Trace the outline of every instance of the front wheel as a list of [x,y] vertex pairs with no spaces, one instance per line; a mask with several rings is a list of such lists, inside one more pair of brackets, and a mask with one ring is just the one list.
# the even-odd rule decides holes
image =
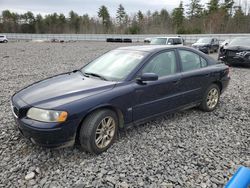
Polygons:
[[219,85],[213,84],[206,90],[204,97],[203,98],[202,104],[201,102],[200,107],[203,111],[205,111],[209,112],[214,110],[217,106],[219,102],[220,94],[220,90],[218,86]]
[[80,130],[79,138],[80,144],[82,149],[91,153],[98,154],[99,154],[107,150],[113,143],[116,137],[118,128],[118,119],[116,113],[112,111],[107,109],[102,109],[104,110],[98,110],[92,113],[84,120]]

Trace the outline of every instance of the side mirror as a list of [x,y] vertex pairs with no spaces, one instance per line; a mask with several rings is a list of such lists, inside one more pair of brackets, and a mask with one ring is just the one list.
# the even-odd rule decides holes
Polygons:
[[224,46],[227,46],[229,44],[227,43],[226,42]]
[[150,81],[154,81],[158,80],[158,75],[154,73],[144,73],[136,79],[137,81],[141,82]]

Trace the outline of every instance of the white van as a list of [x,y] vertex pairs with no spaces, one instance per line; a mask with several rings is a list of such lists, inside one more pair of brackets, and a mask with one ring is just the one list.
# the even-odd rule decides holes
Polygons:
[[5,36],[7,35],[0,35],[0,42],[3,43],[7,43],[8,41],[7,37]]
[[170,46],[174,45],[178,46],[182,46],[184,45],[183,43],[183,39],[180,37],[155,37],[157,38],[152,38],[150,44],[155,45],[170,45]]

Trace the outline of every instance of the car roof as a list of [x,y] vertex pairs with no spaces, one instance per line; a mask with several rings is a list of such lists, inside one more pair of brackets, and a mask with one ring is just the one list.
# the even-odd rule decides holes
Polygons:
[[154,37],[151,39],[165,39],[172,38],[176,38],[180,39],[182,37]]
[[119,50],[126,50],[137,51],[150,52],[154,52],[163,50],[168,49],[174,49],[176,48],[193,49],[189,47],[180,46],[182,47],[174,46],[158,45],[141,45],[139,46],[131,46],[116,48]]

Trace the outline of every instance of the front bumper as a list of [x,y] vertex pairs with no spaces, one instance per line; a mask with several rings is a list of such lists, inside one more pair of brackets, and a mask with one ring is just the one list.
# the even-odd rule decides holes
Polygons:
[[207,54],[208,52],[209,54],[209,47],[197,46],[193,46],[194,48],[200,51],[202,51],[202,52]]
[[48,128],[42,129],[44,128],[38,128],[31,125],[37,124],[36,125],[36,127],[39,123],[39,127],[41,127],[44,123],[44,127],[48,127],[49,124],[51,124],[51,127],[55,127],[54,123],[45,123],[23,118],[24,119],[19,119],[15,117],[16,125],[19,130],[24,137],[28,139],[33,143],[41,146],[48,147],[58,148],[59,147],[66,147],[74,145],[77,129],[78,122],[75,120],[62,123],[56,128]]
[[229,57],[225,55],[219,55],[218,59],[222,61],[226,64],[231,65],[250,65],[250,60],[249,56],[245,57],[243,56],[239,56]]

